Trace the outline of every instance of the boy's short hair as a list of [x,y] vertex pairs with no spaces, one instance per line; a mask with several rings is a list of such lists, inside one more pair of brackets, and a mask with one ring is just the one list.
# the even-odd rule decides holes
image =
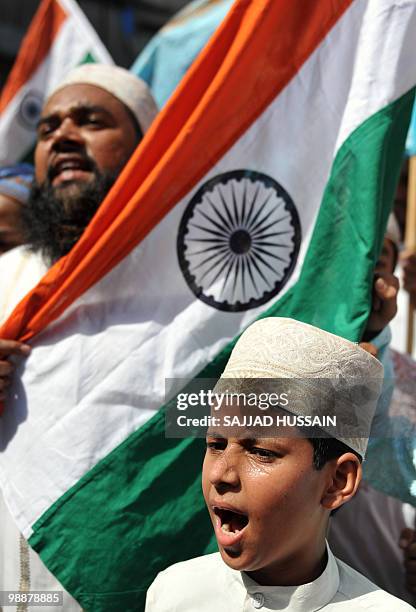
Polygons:
[[362,459],[361,455],[342,442],[333,437],[317,437],[313,438],[307,438],[313,447],[313,465],[316,470],[321,470],[327,462],[339,457],[346,453],[353,453],[359,460],[362,464]]
[[[337,458],[346,453],[353,453],[358,459],[361,464],[363,460],[361,455],[342,442],[332,437],[309,437],[307,438],[313,447],[313,465],[316,470],[321,470],[327,462]],[[334,516],[340,508],[330,511],[330,516]]]

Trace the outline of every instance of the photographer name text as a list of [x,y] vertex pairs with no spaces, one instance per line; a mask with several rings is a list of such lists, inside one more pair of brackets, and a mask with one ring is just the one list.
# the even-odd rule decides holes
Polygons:
[[199,417],[188,417],[185,415],[179,415],[176,420],[178,427],[327,427],[332,426],[336,427],[337,423],[337,416],[286,415],[284,416],[278,415],[273,416],[267,415],[229,415],[219,416],[207,415]]

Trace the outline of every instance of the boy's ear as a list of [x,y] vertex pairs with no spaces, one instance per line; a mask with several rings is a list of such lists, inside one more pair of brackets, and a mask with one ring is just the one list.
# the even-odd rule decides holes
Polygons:
[[360,461],[355,454],[348,452],[333,460],[328,462],[327,466],[328,472],[328,481],[321,500],[322,507],[332,511],[336,509],[351,499],[355,494],[361,481],[362,475],[362,469]]

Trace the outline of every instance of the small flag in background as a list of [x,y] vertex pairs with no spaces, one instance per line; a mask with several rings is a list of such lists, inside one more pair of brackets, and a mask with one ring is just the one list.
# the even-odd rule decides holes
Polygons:
[[86,611],[142,610],[146,588],[159,570],[174,562],[210,551],[212,532],[199,489],[203,445],[197,440],[164,438],[165,378],[218,377],[240,332],[259,316],[294,317],[356,341],[360,338],[370,309],[372,279],[398,177],[416,84],[413,42],[416,36],[416,4],[390,0],[304,0],[301,4],[284,0],[238,0],[152,127],[71,253],[55,265],[29,296],[23,300],[0,331],[0,337],[33,339],[33,352],[20,369],[1,423],[0,481],[7,504],[21,530],[49,568]]
[[36,127],[45,97],[59,82],[67,71],[79,64],[86,62],[113,63],[109,54],[84,14],[74,0],[42,0],[21,46],[18,56],[0,96],[0,165],[12,164],[25,158],[32,150],[35,141]]

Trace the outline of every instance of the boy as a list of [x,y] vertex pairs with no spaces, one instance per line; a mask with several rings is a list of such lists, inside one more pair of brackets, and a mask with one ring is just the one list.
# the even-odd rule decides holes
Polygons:
[[[353,343],[308,325],[288,319],[271,318],[258,321],[248,328],[238,341],[216,389],[222,390],[228,379],[246,382],[248,388],[254,388],[261,379],[287,381],[286,389],[289,400],[285,410],[295,416],[319,418],[333,406],[344,423],[361,423],[353,435],[341,427],[332,434],[338,437],[309,439],[301,436],[298,428],[294,428],[296,435],[261,437],[243,427],[240,433],[221,425],[207,432],[207,449],[203,469],[203,492],[214,528],[220,552],[174,565],[160,574],[148,590],[146,612],[178,611],[223,612],[262,610],[283,610],[300,612],[349,610],[400,611],[412,610],[410,606],[383,591],[333,556],[325,541],[330,513],[353,497],[361,479],[361,461],[365,452],[370,426],[382,380],[382,367],[376,359]],[[242,413],[240,405],[235,406],[237,414]],[[264,380],[263,391],[269,384]]]

